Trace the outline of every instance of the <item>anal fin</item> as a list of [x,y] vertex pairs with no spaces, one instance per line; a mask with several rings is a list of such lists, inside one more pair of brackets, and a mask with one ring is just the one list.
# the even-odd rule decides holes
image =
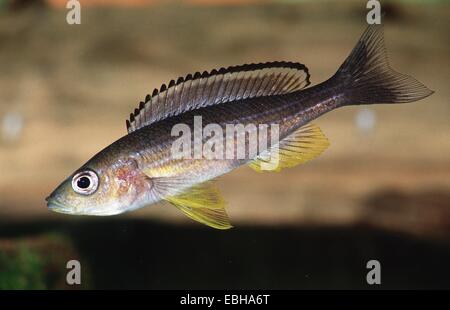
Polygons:
[[329,145],[328,139],[325,136],[319,127],[313,124],[309,124],[302,127],[287,137],[282,140],[276,145],[257,156],[257,158],[248,165],[257,172],[270,171],[274,171],[278,172],[285,168],[293,167],[313,159],[320,155]]

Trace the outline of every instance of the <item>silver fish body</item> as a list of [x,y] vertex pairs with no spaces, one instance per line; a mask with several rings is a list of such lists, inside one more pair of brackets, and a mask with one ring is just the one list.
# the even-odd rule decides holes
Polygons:
[[[48,198],[49,207],[62,213],[97,215],[110,215],[132,210],[163,200],[171,202],[192,218],[216,228],[224,227],[224,212],[217,213],[215,205],[219,199],[209,197],[211,192],[200,191],[186,198],[187,193],[197,186],[227,173],[240,166],[253,163],[259,159],[246,150],[245,158],[206,159],[202,157],[196,157],[194,149],[200,144],[206,143],[210,137],[198,137],[195,120],[201,118],[200,132],[211,124],[221,129],[222,139],[234,146],[238,143],[239,135],[227,136],[227,126],[240,124],[248,128],[244,136],[246,143],[261,125],[269,125],[269,135],[273,134],[270,125],[277,125],[280,143],[277,148],[288,158],[286,168],[317,156],[323,149],[317,150],[308,155],[307,149],[314,146],[314,135],[303,139],[304,134],[298,134],[310,121],[336,108],[353,104],[398,103],[415,101],[432,94],[427,88],[412,78],[393,71],[388,65],[383,43],[381,26],[369,26],[350,55],[332,78],[318,85],[304,89],[309,83],[309,73],[305,65],[282,62],[232,67],[187,77],[170,83],[146,98],[135,111],[127,122],[128,134],[102,150],[62,183]],[[178,124],[184,124],[193,131],[189,141],[192,147],[189,158],[173,158],[173,147],[179,137],[172,131]],[[258,148],[258,156],[273,151],[272,145]],[[300,157],[291,153],[306,151]],[[213,217],[220,217],[216,222]]]
[[[180,180],[180,186],[176,189],[181,191],[194,185],[214,179],[232,170],[248,163],[253,158],[237,159],[222,159],[218,160],[204,159],[173,159],[171,154],[173,142],[179,137],[171,135],[172,128],[176,125],[182,123],[194,129],[194,117],[201,117],[203,126],[210,124],[218,124],[224,133],[228,124],[241,124],[245,126],[249,124],[278,124],[280,139],[283,139],[299,128],[321,115],[337,107],[343,103],[343,95],[334,93],[332,90],[324,91],[328,88],[323,84],[291,94],[239,100],[219,105],[210,106],[182,114],[139,129],[123,137],[100,152],[83,166],[79,170],[88,169],[96,170],[100,166],[107,164],[112,166],[121,161],[127,162],[131,161],[135,162],[136,169],[150,178],[150,185],[152,177],[158,178],[162,176]],[[147,191],[138,191],[142,197],[137,196],[134,202],[128,205],[129,210],[133,210],[156,202],[162,198],[149,195]],[[195,139],[192,135],[192,145]],[[251,129],[246,133],[251,134]],[[237,141],[231,144],[236,145]],[[201,141],[205,142],[206,138]]]

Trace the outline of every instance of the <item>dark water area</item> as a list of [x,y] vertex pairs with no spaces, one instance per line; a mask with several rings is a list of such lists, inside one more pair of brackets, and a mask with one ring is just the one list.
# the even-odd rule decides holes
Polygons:
[[[445,242],[421,240],[405,235],[388,233],[361,227],[345,228],[298,228],[238,227],[228,231],[218,231],[196,226],[174,226],[143,220],[95,220],[79,222],[53,222],[26,224],[4,224],[0,226],[1,239],[16,238],[26,238],[30,236],[56,234],[66,236],[61,239],[71,243],[75,251],[65,255],[63,251],[51,247],[41,253],[48,257],[59,256],[59,272],[47,277],[48,288],[55,287],[54,283],[65,279],[65,262],[75,258],[81,261],[83,279],[82,284],[75,288],[114,289],[353,289],[381,288],[390,289],[449,288],[450,270],[447,265],[450,260],[450,245]],[[366,263],[373,258],[381,262],[382,285],[369,286],[366,281]]]

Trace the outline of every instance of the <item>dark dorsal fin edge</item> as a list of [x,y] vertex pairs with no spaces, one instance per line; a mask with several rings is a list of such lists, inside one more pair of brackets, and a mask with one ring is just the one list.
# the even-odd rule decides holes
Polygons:
[[[210,71],[196,72],[171,81],[167,84],[162,84],[159,90],[155,88],[152,93],[147,95],[126,121],[127,131],[130,133],[161,119],[165,116],[173,116],[193,109],[239,99],[287,93],[302,89],[310,85],[310,74],[308,69],[304,64],[292,62],[276,61],[278,62],[255,63],[233,66],[226,68],[214,69]],[[269,74],[245,77],[246,73],[262,71],[271,69],[292,70],[291,74],[279,72],[274,78],[275,72]],[[211,85],[211,87],[202,87],[200,96],[196,93],[190,94],[191,87],[195,89],[194,83],[204,86]],[[221,89],[223,95],[234,94],[236,98],[228,99],[213,97],[218,95]],[[236,75],[235,77],[224,81],[227,74]],[[238,97],[238,91],[242,91],[242,95]],[[204,101],[214,99],[211,103]],[[235,81],[239,77],[243,80]],[[212,82],[207,85],[201,83],[205,83]],[[215,77],[222,76],[222,78]]]

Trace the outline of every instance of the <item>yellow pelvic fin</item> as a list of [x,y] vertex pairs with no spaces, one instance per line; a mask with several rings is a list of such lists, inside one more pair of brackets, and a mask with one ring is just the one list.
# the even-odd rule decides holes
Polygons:
[[266,151],[261,153],[256,159],[250,162],[249,166],[257,172],[272,171],[278,172],[285,168],[289,168],[306,162],[319,156],[329,145],[328,139],[325,136],[319,127],[313,124],[309,124],[302,127],[287,137],[280,141],[278,145],[273,146]]
[[224,207],[225,203],[218,189],[209,182],[194,186],[182,193],[177,195],[164,198],[164,199],[172,204],[192,219],[209,226],[218,229],[227,229],[232,228]]

